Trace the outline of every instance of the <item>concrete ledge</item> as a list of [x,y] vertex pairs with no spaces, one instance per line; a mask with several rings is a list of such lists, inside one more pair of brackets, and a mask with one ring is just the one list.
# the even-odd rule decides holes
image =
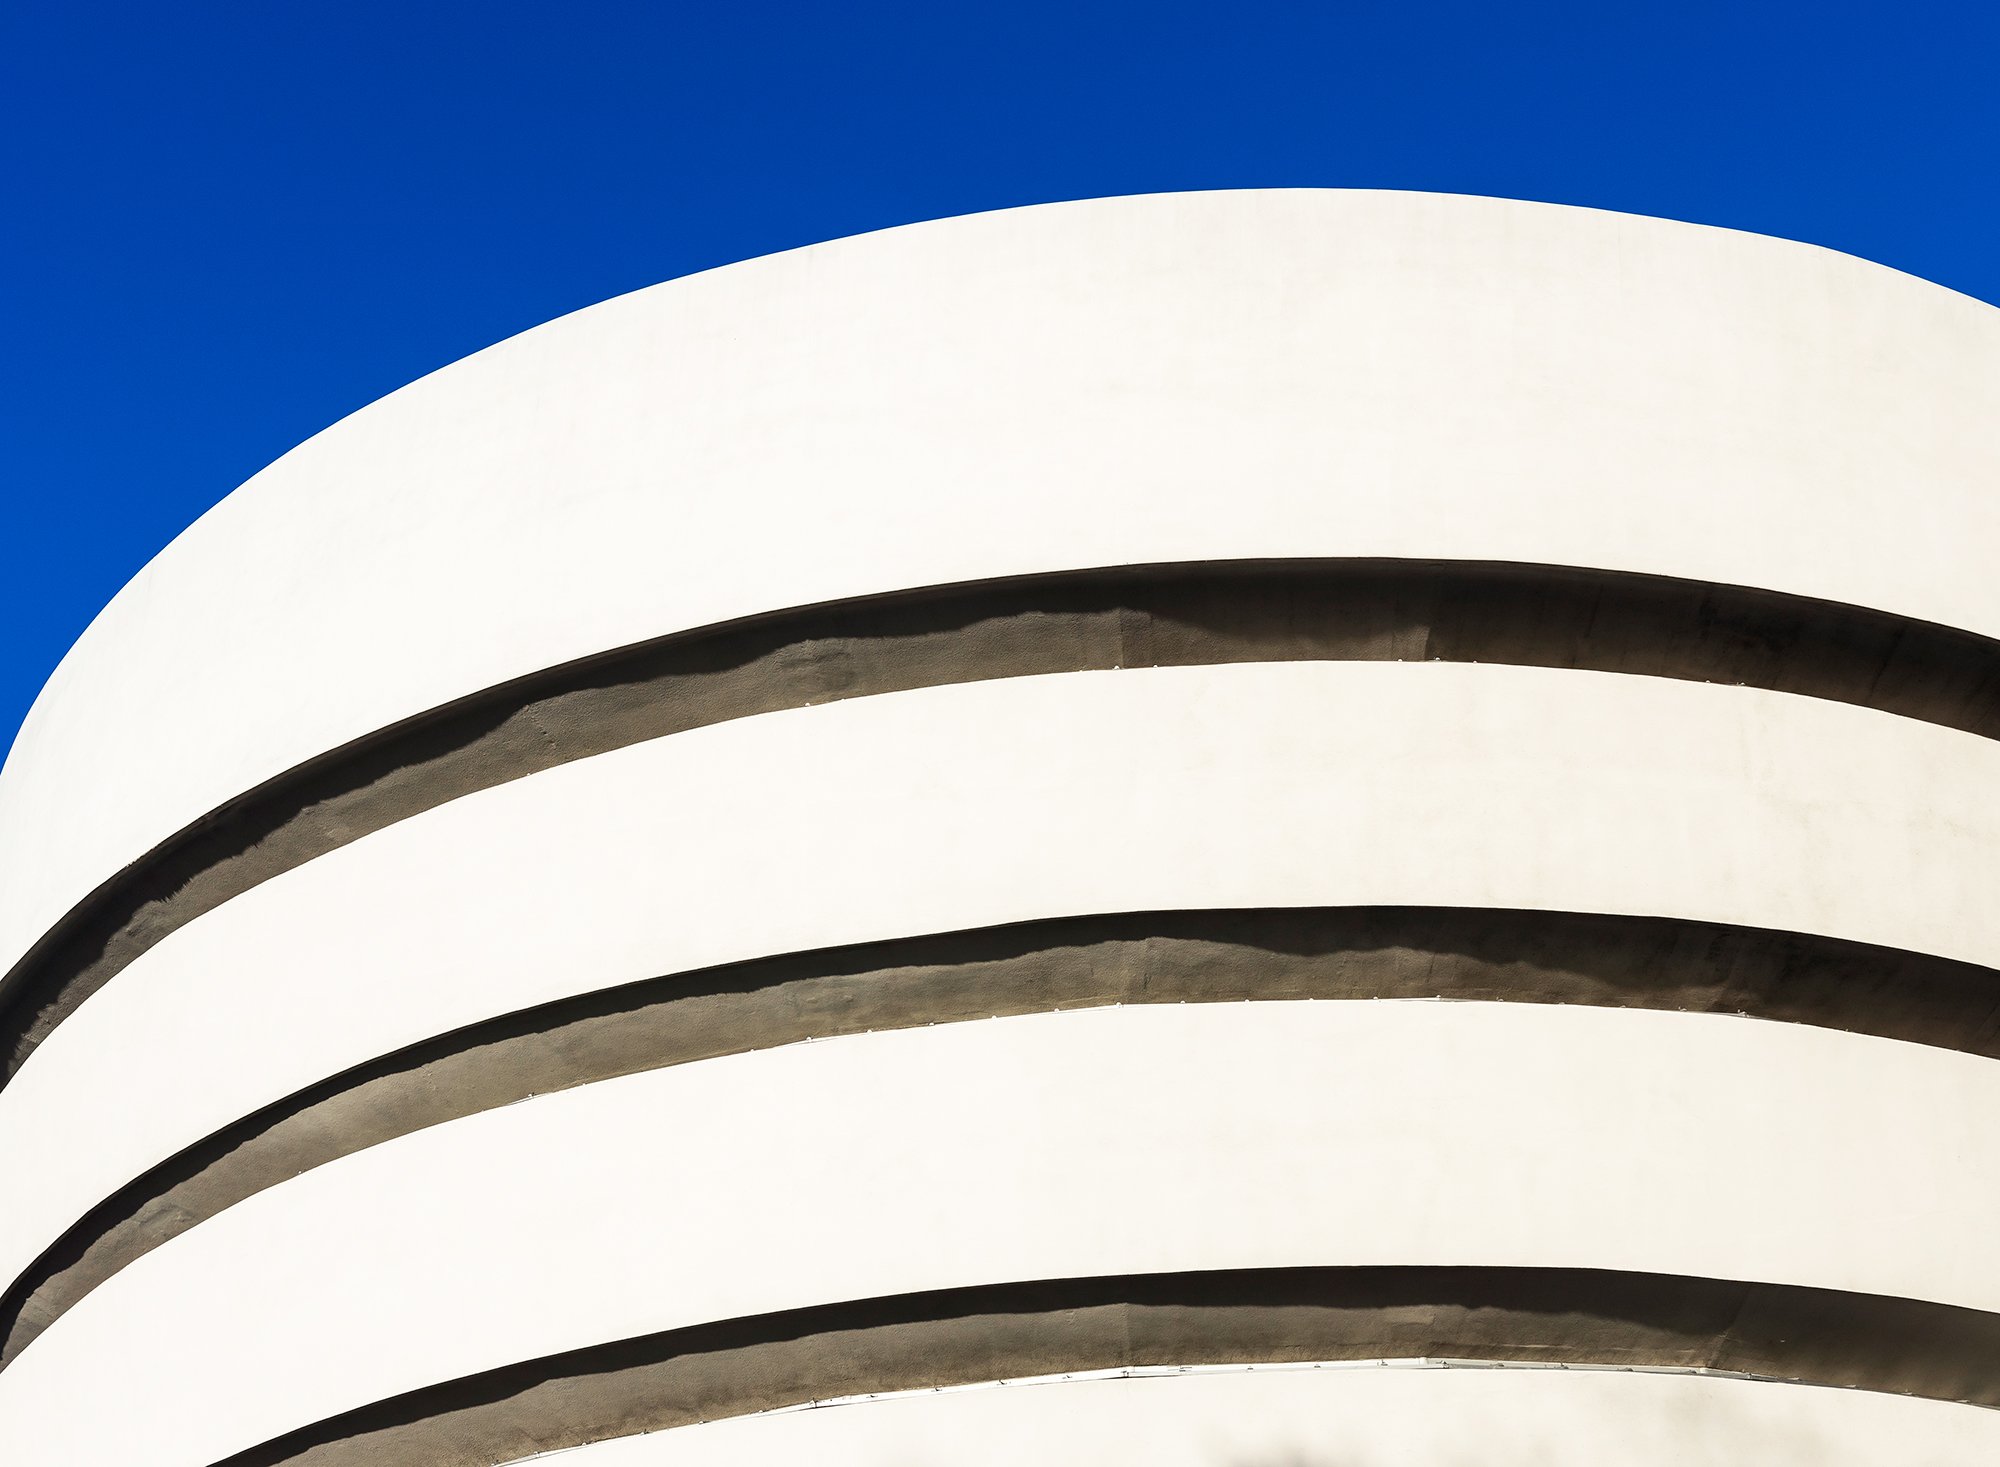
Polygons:
[[38,1179],[0,1219],[0,1277],[14,1278],[88,1210],[150,1168],[283,1098],[398,1050],[500,1015],[662,975],[855,943],[1069,916],[1159,910],[1413,904],[1654,916],[1808,933],[1994,967],[2000,943],[1990,880],[1999,861],[2000,743],[1851,706],[1766,691],[1592,672],[1462,664],[1314,662],[1166,668],[1014,678],[771,712],[582,759],[423,812],[256,887],[163,941],[54,1033],[0,1103],[0,1154]]
[[1376,192],[1277,190],[1095,200],[948,220],[803,249],[642,291],[524,333],[374,403],[268,467],[174,542],[107,606],[49,682],[0,774],[0,965],[9,965],[105,878],[248,789],[382,728],[515,677],[667,633],[853,596],[1097,566],[1293,556],[1409,557],[1590,566],[1781,590],[2000,636],[1995,466],[2000,460],[2000,311],[1896,272],[1791,242],[1613,214],[1501,200]]
[[[1258,1002],[1094,1008],[855,1035],[629,1074],[435,1125],[345,1157],[261,1192],[144,1256],[64,1315],[0,1374],[0,1459],[208,1462],[309,1423],[445,1380],[618,1339],[825,1303],[1013,1281],[1189,1270],[1367,1264],[1589,1268],[1739,1279],[2000,1309],[1990,1238],[2000,1143],[1991,1130],[2000,1066],[1959,1053],[1796,1025],[1571,1004]],[[79,1411],[117,1379],[117,1412]],[[214,1382],[230,1382],[230,1411],[214,1409]]]

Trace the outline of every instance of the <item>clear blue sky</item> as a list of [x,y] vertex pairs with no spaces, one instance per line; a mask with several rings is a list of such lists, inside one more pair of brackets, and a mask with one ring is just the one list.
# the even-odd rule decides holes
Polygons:
[[1270,185],[1365,186],[1501,194],[1676,217],[1821,242],[2000,302],[2000,0],[1887,6],[1788,0],[1483,4],[1039,3],[514,3],[510,0],[254,0],[111,4],[20,0],[0,20],[0,134],[5,161],[0,340],[0,747],[62,654],[105,600],[171,537],[259,467],[336,419],[417,376],[544,319],[657,280],[812,241],[963,211],[1113,193]]

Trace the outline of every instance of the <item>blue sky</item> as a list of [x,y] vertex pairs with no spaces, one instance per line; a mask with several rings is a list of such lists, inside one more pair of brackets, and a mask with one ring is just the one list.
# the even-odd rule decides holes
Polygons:
[[1682,218],[1821,242],[2000,302],[2000,3],[1823,3],[1343,4],[817,4],[458,0],[60,5],[9,5],[0,21],[0,265],[0,747],[9,742],[35,691],[104,600],[175,534],[252,472],[322,427],[413,378],[546,318],[655,281],[757,254],[923,218],[1104,193],[1278,185],[1391,187],[1512,195]]

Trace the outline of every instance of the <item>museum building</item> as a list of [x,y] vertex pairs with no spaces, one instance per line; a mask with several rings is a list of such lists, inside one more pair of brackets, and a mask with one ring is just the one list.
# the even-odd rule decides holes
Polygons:
[[1128,197],[969,216],[818,245],[655,286],[530,330],[400,390],[305,442],[218,504],[114,597],[48,682],[0,773],[0,1458],[20,1467],[491,1467],[558,1453],[563,1467],[1103,1467],[1689,1467],[1988,1467],[2000,1440],[2000,310],[1851,256],[1753,235],[1566,207],[1424,194],[1287,190]]

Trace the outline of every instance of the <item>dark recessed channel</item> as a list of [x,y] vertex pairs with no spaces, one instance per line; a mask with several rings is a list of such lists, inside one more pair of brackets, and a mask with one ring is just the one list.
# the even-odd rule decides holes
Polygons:
[[1420,1358],[1718,1372],[1805,1385],[1854,1388],[2000,1407],[2000,1316],[1940,1304],[1802,1288],[1650,1274],[1558,1269],[1377,1267],[1236,1271],[1081,1279],[969,1288],[796,1310],[628,1339],[438,1384],[317,1423],[225,1459],[215,1467],[476,1467],[626,1436],[842,1397],[1119,1368]]
[[229,1126],[137,1178],[81,1218],[0,1296],[0,1365],[11,1359],[66,1309],[136,1258],[248,1196],[345,1155],[427,1127],[533,1096],[632,1073],[817,1038],[1109,1004],[1441,998],[1748,1014],[2000,1057],[2000,972],[1943,959],[1813,936],[1657,918],[1485,909],[1382,907],[1159,912],[1063,919],[818,951],[666,977],[549,1003],[437,1037],[318,1083]]

